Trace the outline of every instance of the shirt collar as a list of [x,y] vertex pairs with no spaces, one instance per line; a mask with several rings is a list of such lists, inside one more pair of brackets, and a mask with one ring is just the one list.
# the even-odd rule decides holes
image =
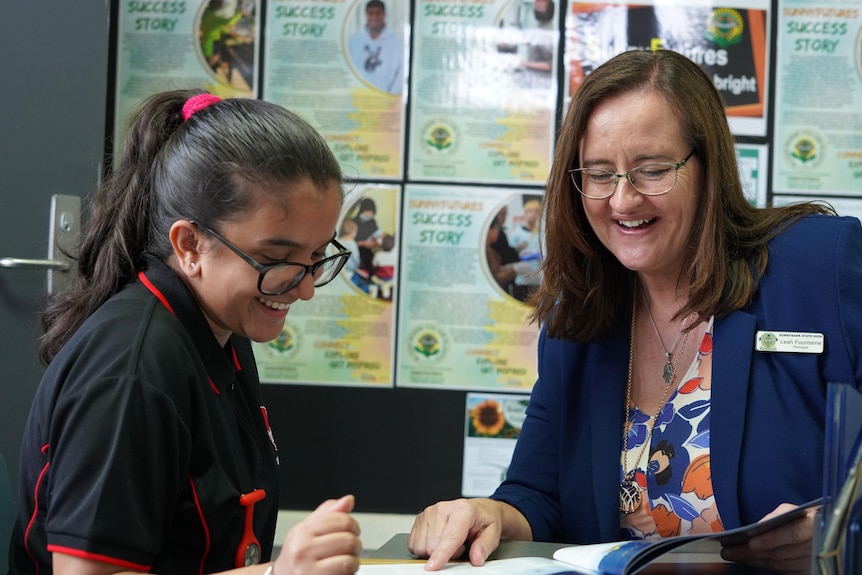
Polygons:
[[235,380],[235,373],[242,369],[236,357],[233,340],[237,335],[232,335],[223,349],[219,344],[194,295],[172,268],[154,256],[146,256],[141,281],[166,308],[175,315],[188,333],[198,353],[204,364],[212,385],[217,393],[228,388]]

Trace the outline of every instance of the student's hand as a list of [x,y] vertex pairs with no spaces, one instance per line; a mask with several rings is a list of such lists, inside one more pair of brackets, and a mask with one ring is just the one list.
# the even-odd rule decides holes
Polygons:
[[[754,537],[744,544],[725,547],[721,554],[724,559],[767,569],[784,574],[811,574],[812,540],[814,525],[814,516],[817,511],[816,507],[809,510],[803,517]],[[795,505],[784,503],[760,520],[766,520],[795,508]]]
[[469,547],[469,561],[476,566],[483,565],[488,556],[497,548],[503,535],[510,539],[532,539],[532,534],[526,519],[517,510],[505,503],[488,499],[475,498],[440,502],[427,508],[417,516],[408,538],[408,550],[415,555],[428,558],[425,569],[431,571],[439,570],[451,559],[461,556]]
[[316,510],[290,530],[285,538],[280,553],[273,566],[272,575],[351,575],[359,569],[359,557],[362,547],[359,537],[360,529],[355,519],[349,515],[353,508],[355,501],[353,495],[348,495],[336,500],[328,500],[319,505]]

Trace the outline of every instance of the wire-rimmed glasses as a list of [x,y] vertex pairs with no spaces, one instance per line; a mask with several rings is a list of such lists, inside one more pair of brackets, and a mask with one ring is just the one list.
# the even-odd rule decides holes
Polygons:
[[352,253],[334,238],[330,240],[326,247],[324,258],[310,265],[294,262],[285,261],[268,264],[261,264],[229,241],[217,232],[205,225],[192,221],[192,223],[200,227],[219,241],[257,270],[259,274],[258,289],[262,295],[281,295],[296,287],[308,273],[313,277],[313,286],[318,287],[325,285],[334,279],[342,269]]
[[605,199],[611,196],[615,192],[617,184],[621,178],[626,178],[635,190],[641,194],[648,196],[658,196],[670,192],[674,187],[677,181],[678,170],[685,165],[695,152],[693,149],[681,162],[659,162],[640,165],[633,168],[627,172],[619,174],[611,171],[595,168],[579,168],[568,170],[572,183],[581,195],[590,199]]

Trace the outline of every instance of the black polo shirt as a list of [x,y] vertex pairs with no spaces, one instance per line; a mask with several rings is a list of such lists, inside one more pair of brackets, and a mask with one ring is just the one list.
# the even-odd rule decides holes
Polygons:
[[244,537],[246,510],[239,497],[263,489],[266,496],[253,506],[253,531],[261,545],[262,561],[270,559],[278,508],[278,456],[262,402],[257,372],[249,340],[233,335],[225,347],[220,347],[192,294],[168,266],[152,258],[138,280],[108,300],[82,326],[50,364],[37,391],[28,420],[21,448],[18,516],[10,557],[11,574],[51,573],[51,552],[55,551],[114,564],[122,568],[155,572],[163,575],[217,572],[235,567],[237,552]]

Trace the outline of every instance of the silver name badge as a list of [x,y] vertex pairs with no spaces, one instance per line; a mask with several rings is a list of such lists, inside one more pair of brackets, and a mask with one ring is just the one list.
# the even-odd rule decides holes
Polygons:
[[773,331],[757,331],[755,341],[755,350],[765,352],[814,353],[819,354],[823,352],[825,338],[823,334],[819,333],[795,332]]

